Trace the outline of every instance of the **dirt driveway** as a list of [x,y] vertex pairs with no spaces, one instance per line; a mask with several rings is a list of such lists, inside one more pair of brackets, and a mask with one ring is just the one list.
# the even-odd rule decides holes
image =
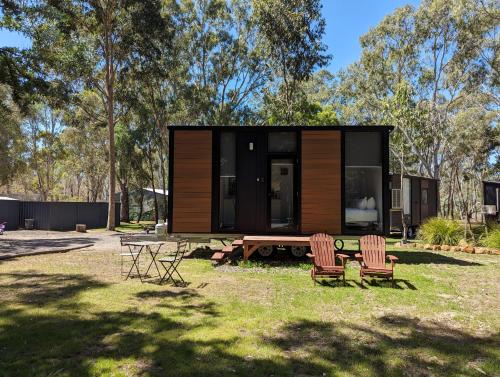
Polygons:
[[24,255],[31,255],[67,251],[85,248],[88,250],[119,250],[120,246],[119,237],[121,233],[117,232],[103,231],[89,231],[86,233],[79,233],[72,231],[63,232],[59,231],[25,230],[19,230],[15,231],[7,231],[4,235],[0,235],[0,259],[6,259]]

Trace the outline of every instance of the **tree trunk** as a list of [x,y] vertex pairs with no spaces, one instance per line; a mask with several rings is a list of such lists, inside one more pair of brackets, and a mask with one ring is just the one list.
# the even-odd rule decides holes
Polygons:
[[[165,160],[164,156],[162,152],[162,148],[160,146],[159,150],[160,162],[160,168],[162,179],[163,199],[163,205],[164,211],[163,209],[162,217],[165,222],[167,221],[167,204],[166,185],[166,181],[167,183],[165,164]],[[168,143],[167,145],[167,151],[168,149]]]
[[106,72],[105,79],[107,102],[106,100],[107,110],[108,136],[109,140],[109,171],[108,204],[108,209],[107,230],[115,230],[115,201],[116,167],[114,124],[114,73],[113,43],[111,34],[112,32],[112,8],[109,4],[103,11],[105,36],[105,46]]
[[401,193],[400,197],[401,203],[400,202],[401,210],[401,217],[403,232],[402,243],[407,243],[408,239],[408,224],[407,224],[405,215],[404,210],[404,154],[402,150],[401,154],[400,165],[400,193]]
[[126,222],[130,222],[129,207],[129,194],[127,182],[125,180],[120,182],[121,196],[121,210],[120,217],[121,221]]
[[155,190],[154,175],[154,170],[152,158],[152,153],[149,149],[148,152],[148,160],[150,169],[151,177],[150,176],[152,186],[154,203],[154,207],[155,223],[159,222],[158,221],[158,202]]
[[144,191],[141,187],[140,189],[139,204],[139,211],[137,221],[138,224],[140,222],[143,214]]

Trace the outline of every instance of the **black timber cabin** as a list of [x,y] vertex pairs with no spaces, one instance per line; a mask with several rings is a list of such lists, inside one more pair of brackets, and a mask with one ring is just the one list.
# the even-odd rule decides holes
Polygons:
[[491,221],[495,221],[500,222],[500,182],[483,181],[483,211],[486,220]]
[[304,235],[322,232],[337,235],[390,234],[389,135],[393,127],[384,126],[169,126],[169,185],[168,232],[176,234],[279,234]]
[[401,174],[390,174],[391,201],[390,216],[390,231],[399,233],[402,232],[402,210],[406,216],[408,227],[408,237],[414,237],[419,227],[427,218],[438,216],[439,190],[439,180],[419,176],[407,175],[403,175],[403,188],[401,188]]

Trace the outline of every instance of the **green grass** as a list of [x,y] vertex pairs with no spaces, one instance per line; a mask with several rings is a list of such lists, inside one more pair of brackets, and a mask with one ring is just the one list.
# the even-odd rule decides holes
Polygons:
[[[132,222],[128,223],[124,222],[121,222],[120,225],[115,228],[116,231],[121,232],[134,232],[132,233],[138,232],[142,232],[143,230],[143,225],[155,225],[155,221],[141,221],[140,223]],[[94,231],[100,232],[101,231],[105,231],[105,228],[100,228],[96,229],[90,230],[91,232]]]
[[0,376],[7,376],[247,376],[403,376],[494,376],[500,373],[499,256],[444,253],[419,250],[403,251],[390,246],[391,252],[401,259],[396,267],[397,289],[384,282],[369,284],[364,290],[359,287],[359,270],[352,260],[348,266],[348,287],[334,283],[314,286],[304,263],[279,265],[255,261],[245,265],[213,268],[208,260],[184,260],[180,271],[190,284],[184,288],[121,279],[119,258],[111,251],[85,251],[27,257],[0,262]]

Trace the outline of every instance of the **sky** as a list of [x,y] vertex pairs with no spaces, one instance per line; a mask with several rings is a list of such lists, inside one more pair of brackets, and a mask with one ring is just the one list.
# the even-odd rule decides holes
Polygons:
[[[420,0],[322,0],[323,8],[322,12],[326,22],[326,31],[323,41],[328,47],[328,53],[334,56],[327,68],[332,72],[336,72],[354,62],[360,57],[360,51],[359,38],[368,31],[372,27],[376,26],[385,16],[391,13],[397,8],[409,4],[416,6],[420,3]],[[19,47],[23,48],[31,46],[29,41],[19,34],[11,33],[5,30],[0,30],[0,46],[5,47]]]

